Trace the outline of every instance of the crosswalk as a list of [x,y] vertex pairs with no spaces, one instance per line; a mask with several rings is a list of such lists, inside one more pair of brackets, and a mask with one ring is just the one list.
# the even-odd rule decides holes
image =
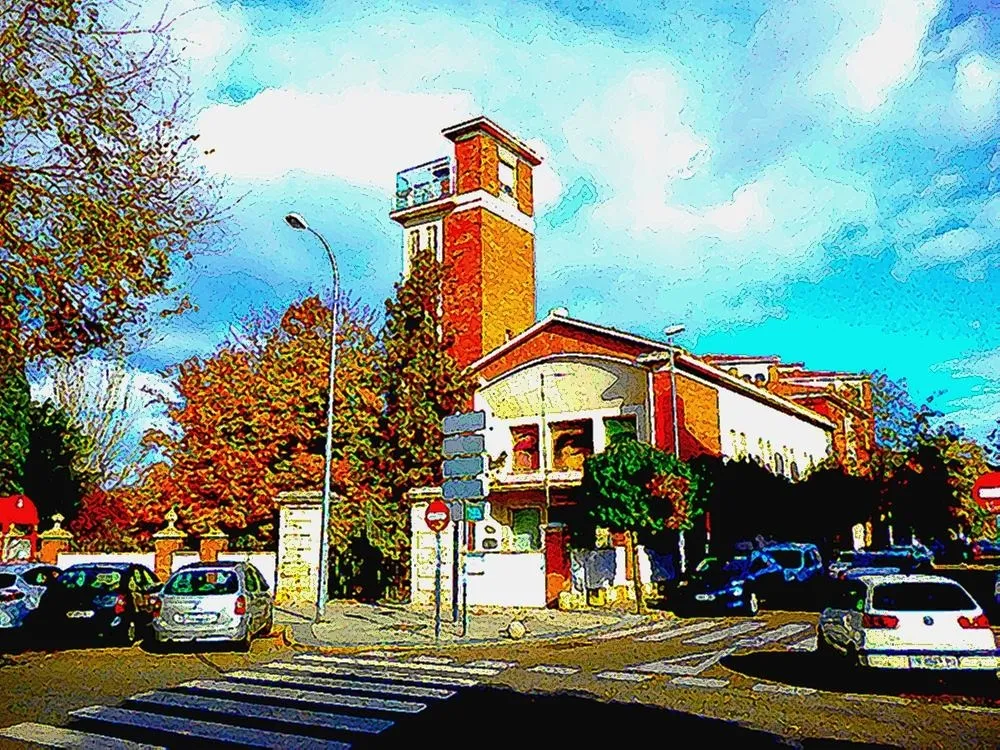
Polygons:
[[404,661],[376,656],[334,656],[301,653],[288,662],[275,662],[222,674],[216,679],[191,680],[173,688],[137,693],[116,706],[93,705],[70,712],[66,727],[27,722],[0,730],[0,739],[21,741],[32,747],[96,748],[120,749],[189,747],[193,744],[213,743],[262,748],[321,748],[343,750],[380,738],[455,697],[458,693],[502,672],[505,666],[460,666],[435,657]]

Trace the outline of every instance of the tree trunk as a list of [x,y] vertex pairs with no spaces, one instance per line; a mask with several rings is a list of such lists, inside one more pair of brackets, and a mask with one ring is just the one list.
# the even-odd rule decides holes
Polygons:
[[639,564],[638,541],[637,532],[629,532],[631,544],[632,565],[633,579],[636,595],[636,610],[637,614],[643,614],[645,610]]

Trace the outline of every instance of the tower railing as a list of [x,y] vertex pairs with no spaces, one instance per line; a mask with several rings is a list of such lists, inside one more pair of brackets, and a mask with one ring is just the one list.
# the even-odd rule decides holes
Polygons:
[[447,156],[406,169],[397,173],[396,180],[396,190],[393,203],[393,210],[398,211],[432,202],[453,195],[455,191],[455,173],[453,161]]

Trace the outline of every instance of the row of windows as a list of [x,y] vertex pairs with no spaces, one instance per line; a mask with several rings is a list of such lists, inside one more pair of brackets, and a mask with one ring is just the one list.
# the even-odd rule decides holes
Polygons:
[[789,477],[794,481],[798,481],[801,477],[800,467],[795,458],[793,449],[784,446],[779,450],[773,450],[770,442],[759,438],[756,452],[750,453],[746,433],[739,433],[738,439],[735,430],[730,430],[730,434],[737,460],[752,460],[776,474]]
[[[423,246],[431,249],[437,252],[439,245],[438,233],[439,229],[436,224],[432,224],[426,227],[427,241]],[[409,231],[408,240],[408,251],[411,258],[421,249],[420,233],[420,229],[413,229]]]
[[[549,462],[554,471],[582,471],[584,459],[595,452],[592,419],[549,423],[547,428]],[[539,424],[528,424],[510,427],[513,450],[512,469],[514,473],[530,473],[538,471],[541,466]],[[603,420],[607,446],[622,438],[636,439],[637,433],[636,419],[634,415],[607,417]]]

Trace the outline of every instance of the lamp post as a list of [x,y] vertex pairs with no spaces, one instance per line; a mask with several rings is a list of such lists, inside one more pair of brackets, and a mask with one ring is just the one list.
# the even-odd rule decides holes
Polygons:
[[[683,325],[676,325],[665,328],[664,333],[668,340],[670,363],[671,393],[672,407],[671,411],[674,443],[674,458],[680,459],[679,448],[679,429],[677,415],[677,395],[675,371],[675,357],[673,341],[673,337],[686,329]],[[686,567],[684,533],[682,528],[679,532],[678,545],[679,550],[680,573],[684,574]]]
[[339,275],[334,254],[330,246],[320,233],[308,225],[301,215],[290,212],[285,218],[286,223],[292,228],[298,231],[308,231],[317,237],[327,253],[331,268],[333,289],[327,418],[324,469],[324,481],[321,511],[320,554],[318,578],[317,605],[315,618],[317,622],[325,613],[328,596],[328,545],[330,509],[333,414],[337,340],[337,311],[339,291]]

